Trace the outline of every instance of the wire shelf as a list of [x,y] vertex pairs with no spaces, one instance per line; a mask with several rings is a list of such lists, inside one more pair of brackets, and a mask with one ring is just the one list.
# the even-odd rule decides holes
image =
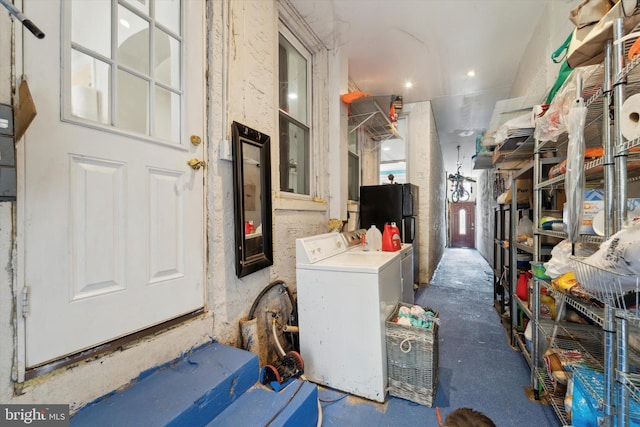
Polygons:
[[552,406],[556,414],[560,420],[563,425],[569,425],[569,418],[567,414],[564,402],[564,397],[555,395],[553,392],[554,387],[552,382],[545,370],[536,368],[536,374],[538,377],[541,385],[546,393],[547,400]]
[[547,292],[551,292],[554,297],[561,299],[575,310],[601,327],[604,327],[604,312],[603,308],[598,306],[592,302],[588,302],[571,295],[568,295],[550,286],[550,284],[546,284]]
[[627,311],[634,310],[636,315],[638,314],[640,283],[639,277],[634,275],[627,274],[623,274],[610,270],[588,264],[583,258],[572,257],[573,271],[578,281],[589,295],[603,303],[622,310]]
[[[563,361],[567,365],[572,365],[578,363],[601,370],[603,369],[602,361],[604,358],[604,348],[603,333],[602,329],[593,327],[589,325],[576,324],[565,322],[556,322],[548,320],[539,322],[540,331],[547,337],[546,341],[554,348],[560,350],[559,354]],[[576,353],[581,354],[580,358],[565,358],[564,354],[574,354]]]

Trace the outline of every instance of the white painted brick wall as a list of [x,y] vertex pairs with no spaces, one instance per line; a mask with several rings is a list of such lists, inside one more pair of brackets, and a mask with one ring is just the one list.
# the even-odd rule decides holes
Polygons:
[[443,158],[433,114],[431,102],[407,103],[403,108],[403,112],[408,113],[408,150],[407,154],[408,166],[408,181],[419,187],[418,245],[417,250],[419,260],[419,276],[416,281],[420,284],[428,284],[435,269],[444,251],[446,239],[446,183]]
[[[278,76],[273,73],[277,70],[278,24],[278,9],[275,1],[232,2],[231,25],[216,19],[211,37],[210,66],[213,78],[210,101],[209,155],[210,159],[209,182],[209,203],[210,287],[209,304],[214,313],[214,329],[217,340],[227,344],[240,346],[239,321],[247,316],[250,307],[261,290],[275,279],[283,280],[295,293],[295,238],[327,232],[327,205],[319,202],[320,211],[277,209],[279,198],[288,196],[278,194],[279,176],[278,123]],[[274,266],[238,279],[235,274],[233,223],[233,203],[231,162],[218,159],[217,142],[229,137],[231,121],[236,121],[270,135],[272,147],[273,227],[273,244]],[[326,131],[328,109],[322,106],[313,116],[319,132],[315,134],[317,169],[317,179],[312,179],[313,188],[318,189],[320,198],[328,201],[328,171],[326,160],[327,144]],[[320,89],[316,96],[326,99],[327,73],[326,54],[321,51],[316,54],[313,76],[315,85]],[[213,3],[213,14],[219,16],[228,13],[218,1]],[[264,298],[273,300],[273,305],[281,304],[276,292],[270,293]],[[230,51],[225,53],[224,37],[231,34]],[[224,101],[222,90],[228,77],[228,98]],[[226,64],[221,58],[227,58]]]

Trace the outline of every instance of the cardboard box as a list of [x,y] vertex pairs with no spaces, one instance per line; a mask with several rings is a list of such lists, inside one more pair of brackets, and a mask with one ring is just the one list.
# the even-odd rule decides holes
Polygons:
[[[533,206],[533,194],[532,190],[533,184],[533,179],[526,179],[518,178],[515,183],[516,187],[517,203],[519,205],[527,205],[531,207]],[[505,193],[506,196],[504,200],[501,204],[511,204],[512,198],[512,188],[508,188]]]

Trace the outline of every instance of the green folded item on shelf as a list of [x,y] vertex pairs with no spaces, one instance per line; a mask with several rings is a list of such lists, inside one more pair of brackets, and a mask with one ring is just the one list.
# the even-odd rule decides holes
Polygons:
[[546,104],[550,104],[558,91],[562,86],[573,70],[569,65],[566,59],[566,57],[573,34],[571,32],[565,41],[556,51],[552,53],[551,58],[554,63],[558,63],[562,62],[557,78],[554,84],[551,88],[545,102]]
[[542,224],[542,229],[545,230],[554,230],[554,224],[561,224],[564,222],[561,220],[552,220],[550,221],[546,221],[543,223]]

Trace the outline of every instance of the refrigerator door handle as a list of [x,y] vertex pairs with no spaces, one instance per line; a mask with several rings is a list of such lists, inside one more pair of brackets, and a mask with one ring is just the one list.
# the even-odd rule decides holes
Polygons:
[[415,224],[416,220],[415,216],[412,216],[411,219],[411,238],[412,242],[414,242],[416,238],[415,233],[416,233],[416,229]]
[[[403,242],[409,242],[413,243],[415,240],[415,222],[416,218],[413,216],[409,217],[404,217],[403,220],[404,224],[403,225]],[[407,233],[410,237],[410,240],[407,239]]]
[[403,213],[403,215],[410,216],[417,216],[418,214],[417,210],[416,201],[418,196],[417,187],[410,184],[406,184],[407,192],[405,195],[407,196],[407,202],[406,206],[409,210]]

